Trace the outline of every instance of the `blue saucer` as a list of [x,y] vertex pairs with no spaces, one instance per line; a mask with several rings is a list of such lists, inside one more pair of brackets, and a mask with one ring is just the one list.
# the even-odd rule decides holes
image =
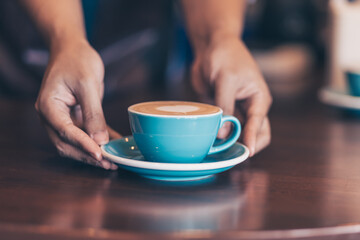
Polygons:
[[146,178],[169,181],[184,181],[204,179],[210,177],[215,174],[225,171],[246,160],[249,155],[249,151],[247,147],[241,144],[237,143],[228,149],[220,153],[209,155],[200,163],[188,164],[167,163],[153,162],[147,161],[139,151],[132,136],[122,138],[110,141],[108,144],[102,146],[103,156],[107,159],[118,164],[121,167],[125,169],[136,173]]

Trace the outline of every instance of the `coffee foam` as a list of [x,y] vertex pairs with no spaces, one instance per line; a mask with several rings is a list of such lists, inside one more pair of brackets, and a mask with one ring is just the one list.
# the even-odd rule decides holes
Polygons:
[[161,106],[156,108],[157,110],[167,112],[182,113],[186,114],[187,113],[196,111],[200,109],[199,107],[186,105],[173,105],[171,106],[167,105],[165,106]]
[[182,116],[189,115],[201,115],[212,114],[220,112],[222,110],[218,107],[206,104],[193,102],[169,101],[158,101],[156,102],[146,102],[133,105],[129,107],[129,111],[147,114],[160,115],[170,115],[179,116],[184,115]]

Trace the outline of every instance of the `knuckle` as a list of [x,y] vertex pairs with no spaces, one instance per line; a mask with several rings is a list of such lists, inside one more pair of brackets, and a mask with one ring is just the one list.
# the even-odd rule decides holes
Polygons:
[[98,86],[99,85],[95,84],[94,78],[86,75],[82,75],[77,78],[78,79],[77,83],[77,87],[76,88],[77,94],[84,95],[90,89]]
[[271,141],[271,134],[268,134],[265,140],[265,146],[266,146],[270,145]]
[[71,127],[67,124],[58,129],[58,134],[60,137],[61,138],[67,140],[69,140],[69,133],[70,129],[67,128]]
[[100,85],[102,82],[102,78],[94,76],[96,75],[94,74],[84,74],[77,79],[79,79],[78,83],[79,85],[79,89],[83,91],[83,92],[88,90],[90,88],[97,87],[95,88],[100,87]]
[[96,121],[97,125],[96,128],[97,126],[98,131],[105,131],[106,129],[105,120],[103,115],[102,112],[98,111],[92,111],[84,113],[84,118],[87,124],[91,123],[95,121]]
[[84,117],[88,120],[91,120],[100,118],[103,115],[100,112],[96,111],[88,111],[84,113]]
[[267,101],[269,105],[270,106],[271,106],[273,102],[273,98],[270,92],[271,91],[267,91],[266,96]]
[[270,107],[271,108],[273,101],[271,96],[267,97],[266,97],[264,101],[265,105],[267,110],[269,111]]
[[67,139],[67,133],[65,129],[62,129],[58,130],[58,132],[59,136],[63,139]]
[[35,108],[39,114],[43,114],[43,116],[46,112],[49,104],[48,103],[48,99],[44,97],[39,97],[35,104]]
[[43,98],[39,98],[36,103],[36,105],[38,112],[43,112],[41,111],[45,108],[46,104],[46,100]]
[[78,82],[81,87],[85,88],[89,87],[92,83],[92,78],[86,75],[81,75],[83,76],[79,77],[79,81]]
[[38,112],[39,112],[39,104],[38,100],[37,100],[34,105],[35,110]]
[[258,92],[259,96],[258,94],[259,97],[267,108],[270,108],[273,102],[273,98],[269,90],[268,89],[266,90],[260,91]]

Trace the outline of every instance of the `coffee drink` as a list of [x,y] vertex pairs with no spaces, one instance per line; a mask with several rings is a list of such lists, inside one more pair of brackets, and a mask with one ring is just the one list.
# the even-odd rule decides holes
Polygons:
[[190,116],[199,115],[205,115],[218,113],[222,110],[218,107],[201,103],[181,101],[154,101],[152,102],[146,102],[133,105],[129,107],[129,111],[146,114],[157,115],[163,115],[168,116],[172,115],[179,116],[183,116],[192,115]]
[[[171,101],[159,101],[155,102],[146,102],[133,105],[128,108],[130,127],[137,146],[146,160],[167,163],[200,163],[207,155],[223,151],[233,145],[239,137],[241,130],[241,126],[238,120],[232,116],[223,116],[221,108],[211,105],[193,102]],[[233,123],[232,133],[225,141],[220,144],[214,144],[218,131],[224,122],[229,122]]]

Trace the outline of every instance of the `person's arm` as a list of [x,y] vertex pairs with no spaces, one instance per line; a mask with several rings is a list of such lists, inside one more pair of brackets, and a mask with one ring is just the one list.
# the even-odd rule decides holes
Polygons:
[[23,5],[25,6],[40,30],[48,42],[51,47],[57,47],[68,44],[76,40],[86,41],[83,18],[83,13],[81,7],[81,2],[78,0],[63,0],[59,1],[55,0],[22,0]]
[[243,21],[246,1],[240,0],[227,0],[223,1],[213,0],[198,0],[194,1],[190,0],[182,0],[182,4],[187,27],[188,34],[196,54],[201,54],[200,52],[205,50],[210,43],[212,42],[220,40],[225,37],[232,37],[239,38],[242,31]]
[[[239,110],[245,121],[245,125],[242,137],[245,144],[249,147],[251,156],[268,145],[271,137],[270,130],[270,125],[267,116],[272,100],[269,90],[257,65],[240,37],[242,31],[246,0],[227,0],[223,1],[215,0],[182,0],[182,5],[186,22],[188,34],[194,51],[195,57],[192,70],[192,83],[197,93],[203,96],[209,95],[214,90],[215,103],[224,110],[224,114],[235,115],[235,104],[237,100],[241,100]],[[224,126],[219,133],[219,137],[225,137],[229,132],[229,126]]]
[[48,42],[50,50],[50,58],[35,107],[39,114],[52,141],[62,156],[70,157],[94,165],[109,169],[116,169],[116,165],[103,159],[99,145],[107,143],[109,139],[109,135],[103,113],[101,103],[103,95],[103,87],[104,67],[101,59],[97,52],[90,46],[86,37],[80,0],[22,0],[23,5],[27,8],[30,14]]

